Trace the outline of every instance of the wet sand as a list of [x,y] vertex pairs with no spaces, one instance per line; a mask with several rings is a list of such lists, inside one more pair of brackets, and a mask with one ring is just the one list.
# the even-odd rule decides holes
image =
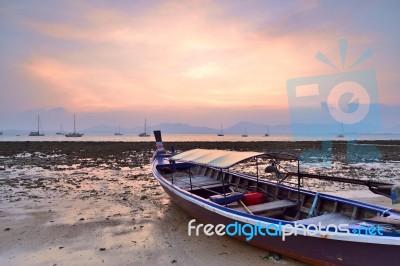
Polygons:
[[[209,237],[202,235],[195,237],[187,235],[187,223],[191,218],[172,203],[152,176],[148,162],[153,150],[153,143],[98,143],[32,142],[14,143],[0,142],[0,265],[133,265],[170,265],[205,265],[241,265],[245,264],[258,265],[304,265],[289,258],[281,258],[267,252],[227,237]],[[208,148],[290,151],[298,153],[303,150],[318,147],[318,142],[261,142],[259,143],[166,143],[166,147],[174,146],[179,149],[184,150],[197,147]],[[369,202],[390,206],[390,200],[370,193],[361,188],[355,194],[353,187],[338,187],[330,192],[362,199]],[[378,142],[385,157],[384,164],[399,160],[395,142]],[[335,149],[337,158],[342,158],[340,142]],[[358,172],[367,173],[372,170],[359,166]],[[324,191],[333,186],[327,185],[318,188]],[[385,179],[391,179],[391,172]],[[311,182],[309,186],[316,187]]]

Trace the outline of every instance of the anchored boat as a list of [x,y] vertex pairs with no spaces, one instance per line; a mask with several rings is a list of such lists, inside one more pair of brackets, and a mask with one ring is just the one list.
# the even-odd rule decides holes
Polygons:
[[61,125],[60,123],[60,129],[57,133],[56,131],[56,135],[64,135],[65,133],[63,127],[62,123]]
[[[151,161],[152,171],[155,177],[173,201],[193,217],[201,222],[214,225],[221,224],[227,227],[234,224],[240,228],[254,229],[251,239],[248,234],[231,234],[235,238],[267,250],[288,256],[315,265],[398,265],[400,246],[400,211],[344,198],[316,192],[301,188],[302,178],[312,178],[343,182],[368,186],[371,191],[391,198],[394,203],[400,202],[400,186],[391,184],[311,174],[301,172],[299,158],[295,155],[287,153],[265,152],[242,152],[196,149],[176,154],[167,153],[163,146],[160,131],[154,131],[157,149]],[[252,175],[232,170],[235,165],[249,161],[256,165],[256,174]],[[276,176],[277,182],[260,178],[259,169],[265,162],[266,172]],[[297,165],[297,171],[289,172],[280,167],[282,162],[288,162]],[[298,181],[293,184],[288,184],[291,179]],[[297,235],[293,235],[293,228],[297,228]]]
[[269,125],[267,127],[267,133],[264,134],[265,137],[269,137],[270,136]]
[[116,136],[122,136],[123,135],[120,130],[120,126],[118,126],[118,131],[113,134]]
[[150,136],[147,132],[147,118],[145,118],[144,127],[144,132],[138,134],[140,135],[137,136],[142,137],[150,137]]
[[223,128],[221,123],[221,127],[220,132],[216,135],[219,136],[224,136],[224,133]]
[[242,133],[242,137],[248,137],[247,131],[246,127],[243,135]]
[[[45,135],[41,125],[40,118],[38,114],[37,119],[37,131],[31,131],[29,134],[29,136],[43,136]],[[41,131],[39,130],[42,129]]]
[[76,126],[75,113],[74,115],[74,131],[69,133],[67,133],[66,132],[65,137],[81,137],[85,134],[77,132],[76,130]]

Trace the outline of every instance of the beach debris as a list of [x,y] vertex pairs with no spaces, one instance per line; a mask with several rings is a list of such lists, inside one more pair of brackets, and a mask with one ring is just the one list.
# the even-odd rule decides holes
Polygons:
[[88,173],[86,172],[80,171],[76,171],[71,174],[73,175],[88,175]]
[[283,258],[282,255],[272,252],[268,252],[270,253],[262,258],[265,260],[269,260],[275,262],[281,262]]
[[177,260],[174,259],[170,262],[173,263],[177,263]]
[[10,231],[10,228],[5,228],[4,231]]
[[98,250],[103,251],[107,250],[105,249],[107,248],[101,248]]

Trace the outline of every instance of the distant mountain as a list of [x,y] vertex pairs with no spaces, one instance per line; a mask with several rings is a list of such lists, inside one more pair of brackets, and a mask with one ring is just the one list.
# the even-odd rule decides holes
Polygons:
[[196,127],[181,123],[164,123],[154,126],[150,126],[149,129],[152,130],[156,130],[156,129],[160,130],[165,133],[170,134],[216,134],[220,130],[206,127]]
[[[97,125],[99,126],[95,126],[81,130],[82,132],[89,133],[114,133],[118,131],[118,127],[105,125]],[[128,132],[132,132],[132,129],[128,128],[123,128],[121,127],[120,129],[121,133]]]
[[[90,112],[84,112],[77,110],[70,110],[60,106],[49,109],[42,109],[38,108],[24,111],[2,110],[0,114],[0,131],[22,130],[28,133],[37,127],[37,115],[39,115],[45,133],[54,133],[59,130],[62,124],[64,130],[68,132],[73,131],[73,116],[76,112],[76,129],[85,133],[102,134],[116,133],[119,123],[122,127],[120,132],[128,134],[137,134],[143,131],[144,118],[148,117],[149,127],[149,132],[155,129],[160,129],[167,133],[186,134],[217,134],[220,130],[219,124],[223,122],[225,134],[243,134],[245,127],[249,135],[266,134],[268,122],[270,135],[295,133],[293,126],[300,132],[308,134],[339,134],[340,124],[329,121],[320,118],[321,124],[311,126],[306,123],[312,123],[314,115],[310,115],[310,119],[300,120],[302,124],[290,125],[290,115],[286,109],[272,109],[254,108],[236,110],[204,108],[204,113],[200,113],[195,116],[179,116],[179,121],[184,123],[174,123],[174,118],[177,110],[164,112],[158,110],[137,110]],[[400,109],[400,105],[387,105],[381,104],[379,119],[384,124],[382,129],[365,124],[357,128],[344,124],[344,131],[346,135],[355,132],[363,133],[400,134],[400,127],[398,116]],[[209,114],[218,114],[218,121],[213,128],[207,126]],[[190,126],[191,120],[206,126]],[[233,125],[233,121],[243,121]]]
[[60,107],[57,107],[50,109],[48,112],[56,114],[69,114],[69,111],[64,108]]
[[[160,130],[164,133],[169,134],[215,134],[219,131],[216,129],[205,127],[196,127],[181,123],[165,123],[157,125],[148,126],[148,132],[152,132],[154,130]],[[101,125],[96,126],[84,129],[83,132],[92,133],[112,133],[116,132],[117,128],[113,126]],[[144,129],[142,125],[130,128],[125,128],[121,127],[121,133],[137,134],[143,132]]]
[[[290,134],[295,133],[299,135],[308,135],[313,136],[318,135],[337,136],[340,132],[340,125],[336,123],[336,124],[286,124],[269,126],[269,132],[272,136],[275,134]],[[148,128],[148,132],[152,132],[154,130],[160,130],[164,133],[169,134],[217,134],[220,129],[216,128],[192,126],[184,123],[164,123],[156,125],[150,125]],[[243,121],[231,126],[223,129],[225,134],[243,134],[246,129],[248,135],[262,135],[266,133],[269,125]],[[344,133],[347,134],[390,133],[394,134],[400,132],[400,125],[390,128],[390,130],[380,131],[378,127],[370,126],[360,129],[344,125]],[[117,126],[100,125],[80,130],[86,133],[114,133],[118,130]],[[137,134],[143,131],[143,126],[135,126],[137,127],[127,128],[121,127],[121,133],[132,134]]]
[[[263,134],[267,133],[268,126],[265,124],[260,124],[251,122],[243,121],[224,129],[225,134],[243,134],[246,128],[247,134],[251,135],[254,134]],[[274,127],[269,127],[270,132],[270,134]]]

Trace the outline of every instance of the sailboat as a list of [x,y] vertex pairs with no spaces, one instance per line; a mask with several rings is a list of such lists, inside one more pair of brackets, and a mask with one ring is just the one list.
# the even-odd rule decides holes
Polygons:
[[43,128],[41,133],[40,131],[40,118],[38,114],[37,119],[37,131],[33,131],[29,133],[29,136],[43,136],[45,135],[43,131]]
[[65,134],[65,137],[81,137],[85,134],[81,133],[76,132],[76,128],[75,113],[74,115],[74,132],[68,133]]
[[217,136],[224,136],[223,127],[222,129],[222,125],[221,123],[221,128],[219,134],[218,132]]
[[120,131],[120,126],[118,126],[118,132],[115,132],[114,135],[118,136],[123,135]]
[[139,134],[138,136],[141,137],[147,137],[151,136],[147,133],[147,118],[145,118],[144,128],[144,132]]
[[265,133],[265,135],[263,136],[268,137],[270,136],[269,128],[269,124],[267,127],[267,133]]
[[56,135],[64,135],[65,133],[63,129],[63,127],[61,123],[59,132],[56,132]]
[[341,124],[341,130],[338,136],[336,137],[340,138],[344,138],[345,137],[344,132],[343,121]]
[[245,130],[244,134],[242,134],[242,137],[248,137],[246,127]]

